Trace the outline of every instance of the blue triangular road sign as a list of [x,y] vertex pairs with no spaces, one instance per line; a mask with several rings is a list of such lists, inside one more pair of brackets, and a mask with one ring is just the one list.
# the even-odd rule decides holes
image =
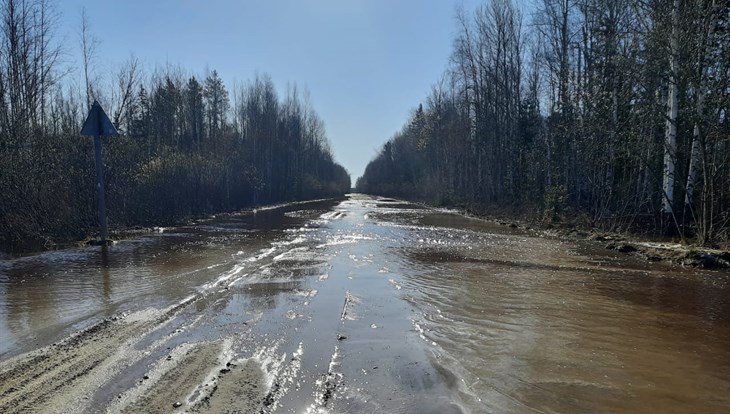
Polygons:
[[118,134],[113,124],[104,111],[99,103],[95,100],[84,123],[80,134],[84,136],[117,136]]

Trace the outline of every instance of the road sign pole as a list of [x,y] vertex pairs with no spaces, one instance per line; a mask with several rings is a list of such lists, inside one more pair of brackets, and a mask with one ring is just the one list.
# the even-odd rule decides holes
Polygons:
[[105,201],[103,172],[102,151],[102,137],[109,137],[118,135],[117,131],[113,124],[103,110],[98,102],[95,100],[89,111],[89,113],[80,132],[81,135],[86,136],[93,137],[94,141],[94,145],[96,172],[96,186],[98,201],[98,213],[101,243],[105,247],[107,240],[107,226]]
[[106,215],[105,196],[103,174],[102,147],[101,136],[96,135],[94,138],[96,173],[97,182],[96,182],[98,202],[98,215],[100,227],[100,236],[102,244],[105,244],[107,236],[107,224]]

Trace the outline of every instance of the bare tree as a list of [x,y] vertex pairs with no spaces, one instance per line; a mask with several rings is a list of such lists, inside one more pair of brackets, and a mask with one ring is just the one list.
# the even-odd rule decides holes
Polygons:
[[132,119],[131,108],[133,103],[135,90],[137,89],[141,74],[138,60],[135,56],[131,56],[118,70],[116,74],[116,84],[113,114],[113,123],[119,128],[125,131],[129,131]]
[[48,1],[5,0],[0,6],[2,17],[2,25],[0,29],[0,94],[3,98],[0,107],[2,111],[2,128],[11,139],[26,138],[33,129],[42,131],[45,120],[47,101],[58,75],[56,68],[60,54],[60,48],[55,42],[53,29],[58,16]]
[[95,64],[98,48],[100,44],[99,40],[94,36],[91,30],[91,25],[85,8],[82,8],[81,17],[80,30],[79,34],[81,47],[82,57],[83,74],[87,107],[90,108],[96,96],[96,92],[95,88],[96,78],[94,74]]

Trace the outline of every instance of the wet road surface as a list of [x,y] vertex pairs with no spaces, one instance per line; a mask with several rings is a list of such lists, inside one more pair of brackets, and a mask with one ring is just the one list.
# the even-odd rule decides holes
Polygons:
[[391,413],[652,413],[724,413],[730,411],[730,291],[728,274],[653,264],[604,250],[599,246],[542,237],[533,233],[402,202],[354,195],[345,200],[294,204],[208,219],[115,244],[105,254],[94,248],[60,251],[0,262],[0,412]]

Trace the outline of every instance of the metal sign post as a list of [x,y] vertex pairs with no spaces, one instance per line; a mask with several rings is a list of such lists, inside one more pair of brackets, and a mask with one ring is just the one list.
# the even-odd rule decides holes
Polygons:
[[103,173],[102,148],[101,136],[95,136],[94,139],[95,163],[96,171],[96,186],[98,197],[98,215],[100,226],[100,238],[102,243],[106,242],[107,232],[107,227],[104,184]]
[[96,171],[96,185],[98,200],[98,214],[100,229],[101,244],[106,246],[107,230],[107,225],[104,186],[102,152],[102,137],[118,136],[118,134],[113,124],[104,111],[99,103],[95,100],[84,123],[80,133],[83,136],[94,136],[94,142],[95,161]]

